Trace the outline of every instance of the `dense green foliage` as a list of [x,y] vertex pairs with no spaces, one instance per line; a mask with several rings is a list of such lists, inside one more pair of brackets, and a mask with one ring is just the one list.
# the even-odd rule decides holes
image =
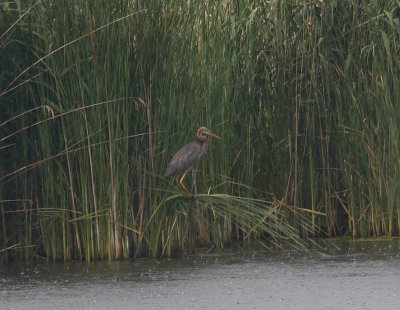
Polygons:
[[[400,162],[398,141],[400,129],[400,44],[400,5],[399,1],[333,0],[217,1],[103,0],[99,1],[20,1],[0,3],[0,255],[2,259],[42,256],[52,260],[78,258],[93,259],[172,255],[197,246],[224,245],[254,238],[265,238],[279,243],[280,238],[296,240],[298,233],[304,236],[349,234],[355,236],[399,235],[400,213]],[[187,185],[200,194],[191,199],[181,194],[173,182],[163,177],[167,161],[183,145],[194,138],[199,126],[206,126],[222,137],[224,141],[210,140],[209,152],[196,169],[196,178],[186,177]]]

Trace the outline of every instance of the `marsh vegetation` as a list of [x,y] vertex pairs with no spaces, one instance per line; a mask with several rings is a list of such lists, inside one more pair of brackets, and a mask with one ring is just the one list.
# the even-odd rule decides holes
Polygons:
[[[118,259],[142,256],[172,256],[199,246],[219,247],[256,240],[275,245],[287,242],[296,247],[302,247],[302,238],[347,235],[354,237],[399,235],[400,211],[399,103],[400,5],[398,1],[317,1],[280,0],[194,1],[128,0],[98,1],[27,1],[0,2],[0,257],[2,261],[42,257],[48,260],[93,259]],[[223,138],[223,142],[210,141],[209,152],[195,169],[195,178],[188,175],[186,182],[195,197],[187,198],[173,182],[164,178],[164,171],[168,161],[181,146],[195,139],[196,129],[205,125]]]

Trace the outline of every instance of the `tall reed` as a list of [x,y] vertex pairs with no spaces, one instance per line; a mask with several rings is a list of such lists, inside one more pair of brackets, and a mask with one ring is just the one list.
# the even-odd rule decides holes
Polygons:
[[[171,256],[201,246],[225,246],[237,241],[268,240],[278,244],[284,239],[299,247],[299,237],[349,235],[357,236],[399,235],[399,161],[398,157],[399,115],[399,5],[397,1],[300,1],[296,0],[254,1],[135,1],[120,0],[95,2],[70,1],[64,2],[26,1],[0,3],[0,256],[2,260],[44,257],[49,260],[92,259],[119,259],[140,256]],[[208,154],[195,169],[195,176],[187,178],[188,185],[196,194],[192,200],[182,196],[174,183],[163,177],[165,166],[176,150],[194,138],[199,126],[207,126],[224,138],[223,142],[211,140]]]

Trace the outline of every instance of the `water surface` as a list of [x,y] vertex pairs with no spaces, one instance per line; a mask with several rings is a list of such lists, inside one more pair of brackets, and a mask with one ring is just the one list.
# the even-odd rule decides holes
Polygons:
[[277,251],[273,253],[257,250],[229,250],[192,255],[182,259],[138,260],[131,262],[106,262],[57,264],[49,263],[12,264],[0,266],[0,309],[181,309],[399,309],[400,297],[400,241],[369,242],[337,242],[334,246],[323,249],[326,255],[310,254],[299,254],[286,250]]

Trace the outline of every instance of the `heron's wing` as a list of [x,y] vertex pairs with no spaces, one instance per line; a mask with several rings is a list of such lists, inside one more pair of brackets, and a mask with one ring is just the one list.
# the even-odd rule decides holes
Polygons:
[[190,142],[184,146],[176,153],[168,164],[166,169],[165,176],[168,177],[178,172],[184,171],[191,166],[198,160],[201,153],[201,145],[196,142]]

